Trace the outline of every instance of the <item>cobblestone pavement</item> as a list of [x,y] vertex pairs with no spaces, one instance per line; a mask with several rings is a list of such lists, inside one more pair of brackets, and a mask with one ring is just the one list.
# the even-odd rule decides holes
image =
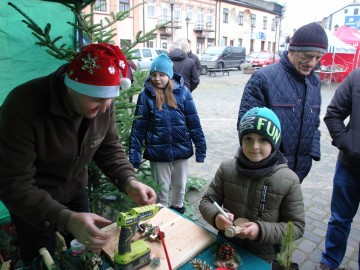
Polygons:
[[[222,161],[233,157],[238,146],[238,139],[236,127],[239,106],[244,86],[251,76],[240,71],[232,71],[229,76],[218,73],[214,76],[203,75],[199,86],[193,94],[206,138],[208,148],[205,163],[196,163],[193,157],[189,163],[189,175],[205,179],[210,183],[218,167]],[[331,145],[331,140],[327,128],[322,120],[337,85],[337,83],[330,85],[322,84],[321,133],[321,147],[322,157],[320,162],[314,162],[311,171],[302,184],[306,214],[306,230],[302,239],[298,240],[298,247],[293,257],[293,261],[298,263],[301,270],[312,270],[320,259],[327,227],[327,223],[330,216],[330,202],[332,190],[332,181],[338,150]],[[359,268],[357,262],[360,237],[360,216],[359,211],[354,219],[345,257],[342,265],[354,270]],[[207,186],[200,192],[189,191],[188,200],[196,207],[195,221],[214,231],[202,218],[198,210],[198,204]]]

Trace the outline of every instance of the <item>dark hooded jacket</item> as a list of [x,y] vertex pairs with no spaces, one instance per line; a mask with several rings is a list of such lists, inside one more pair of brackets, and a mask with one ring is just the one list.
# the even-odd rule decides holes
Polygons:
[[283,139],[280,148],[288,161],[289,168],[296,172],[301,181],[306,177],[310,170],[312,165],[312,160],[319,161],[321,156],[320,151],[320,108],[321,104],[320,81],[312,71],[307,77],[298,73],[298,72],[290,62],[287,55],[287,50],[282,55],[279,62],[260,69],[253,74],[245,87],[240,106],[238,118],[238,125],[243,115],[250,109],[254,107],[267,107],[273,110],[280,120]]
[[[338,159],[352,174],[355,177],[359,177],[360,173],[359,163],[360,165],[360,68],[357,68],[349,74],[337,89],[327,109],[324,121],[328,129],[333,140],[332,144],[340,150]],[[349,116],[349,120],[346,126],[344,122]]]
[[191,92],[196,89],[200,82],[199,75],[196,65],[193,59],[189,58],[187,54],[183,51],[180,49],[174,49],[173,51],[169,52],[168,56],[172,60],[173,64],[173,68],[174,72],[176,72],[182,75],[184,79],[184,84]]

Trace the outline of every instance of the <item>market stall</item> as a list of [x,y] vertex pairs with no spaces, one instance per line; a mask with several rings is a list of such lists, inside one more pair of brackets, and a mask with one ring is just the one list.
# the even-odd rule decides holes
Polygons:
[[329,47],[328,52],[321,58],[320,63],[320,69],[318,72],[321,80],[329,84],[333,81],[336,82],[340,82],[353,70],[356,57],[356,48],[342,41],[338,38],[330,31],[326,29],[327,37],[328,35]]

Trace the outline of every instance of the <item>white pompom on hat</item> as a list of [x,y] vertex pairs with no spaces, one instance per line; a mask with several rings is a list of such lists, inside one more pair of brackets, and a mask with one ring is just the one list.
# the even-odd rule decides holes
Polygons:
[[125,89],[130,87],[131,83],[130,79],[126,77],[128,66],[126,58],[118,46],[106,43],[101,43],[97,44],[91,44],[83,47],[70,63],[67,70],[64,80],[65,85],[75,91],[84,95],[100,98],[112,98],[119,95],[120,88]]

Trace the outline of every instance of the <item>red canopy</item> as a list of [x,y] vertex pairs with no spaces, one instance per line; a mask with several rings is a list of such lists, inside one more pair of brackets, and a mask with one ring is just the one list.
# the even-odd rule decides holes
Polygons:
[[348,44],[352,45],[356,47],[359,47],[360,41],[360,32],[356,29],[351,27],[345,26],[340,26],[337,31],[334,33],[336,37],[337,37],[344,42]]

